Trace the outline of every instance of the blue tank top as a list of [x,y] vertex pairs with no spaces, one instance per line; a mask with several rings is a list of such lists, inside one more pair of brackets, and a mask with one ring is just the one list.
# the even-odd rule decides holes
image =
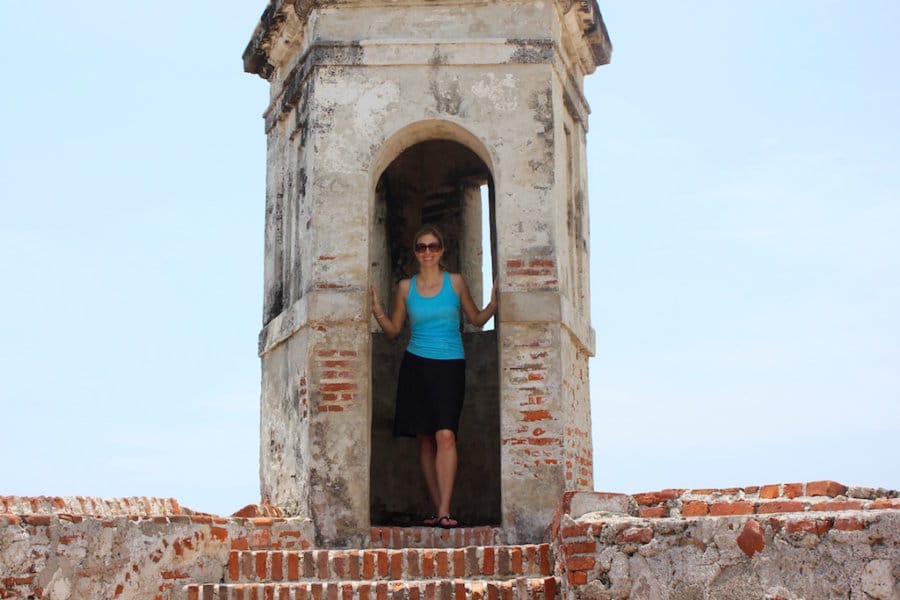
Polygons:
[[464,353],[460,329],[460,300],[452,286],[449,274],[445,271],[440,291],[434,297],[424,297],[419,294],[416,287],[416,276],[412,277],[406,303],[411,327],[411,335],[407,351],[421,357],[440,360],[463,359]]

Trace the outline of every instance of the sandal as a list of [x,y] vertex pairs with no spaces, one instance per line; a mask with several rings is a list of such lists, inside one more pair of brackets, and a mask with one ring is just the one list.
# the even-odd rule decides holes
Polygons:
[[453,518],[449,514],[441,517],[438,521],[438,525],[442,528],[446,529],[450,529],[454,528],[458,526],[458,521]]
[[439,517],[433,516],[432,517],[424,519],[423,521],[423,525],[427,527],[434,527],[438,525],[440,521]]

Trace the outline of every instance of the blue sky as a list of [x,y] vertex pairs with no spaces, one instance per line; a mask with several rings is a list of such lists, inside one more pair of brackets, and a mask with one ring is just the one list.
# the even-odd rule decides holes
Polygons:
[[[703,2],[600,2],[615,48],[612,62],[585,81],[592,112],[588,137],[592,250],[592,319],[599,343],[591,367],[596,489],[636,493],[667,487],[719,487],[829,478],[851,484],[900,488],[900,235],[900,42],[893,29],[900,18],[900,4],[891,1]],[[0,101],[0,401],[2,408],[0,495],[170,496],[197,510],[226,513],[257,500],[259,367],[255,346],[261,320],[265,140],[260,116],[267,103],[267,83],[242,72],[240,55],[266,2],[61,3],[0,0],[0,38],[6,87]]]

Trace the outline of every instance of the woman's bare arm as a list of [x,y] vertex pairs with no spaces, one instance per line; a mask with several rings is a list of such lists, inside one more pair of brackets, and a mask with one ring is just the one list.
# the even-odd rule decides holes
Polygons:
[[404,279],[399,282],[394,297],[394,306],[389,318],[383,310],[381,303],[373,286],[371,287],[372,295],[372,310],[376,320],[388,338],[393,339],[397,337],[402,330],[406,317],[406,305],[405,301],[409,291],[410,279]]
[[476,327],[480,327],[490,319],[496,312],[496,306],[497,282],[495,281],[492,289],[490,302],[483,309],[479,309],[473,300],[467,284],[460,274],[451,274],[451,281],[456,292],[460,299],[462,309],[469,322]]

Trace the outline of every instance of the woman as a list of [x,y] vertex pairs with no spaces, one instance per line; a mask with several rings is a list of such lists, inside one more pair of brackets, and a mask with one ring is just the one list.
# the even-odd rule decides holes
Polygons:
[[458,523],[450,514],[450,505],[457,467],[456,439],[465,386],[465,362],[459,324],[460,308],[470,323],[480,327],[494,315],[496,308],[496,281],[488,305],[479,311],[461,274],[444,272],[440,263],[444,250],[443,238],[436,228],[426,225],[414,237],[414,252],[419,265],[418,274],[398,283],[390,319],[384,312],[373,286],[372,295],[374,317],[387,336],[392,339],[399,335],[408,314],[410,320],[411,336],[400,367],[394,430],[394,435],[416,437],[418,441],[420,464],[437,517],[426,519],[425,525],[447,528],[457,527]]

